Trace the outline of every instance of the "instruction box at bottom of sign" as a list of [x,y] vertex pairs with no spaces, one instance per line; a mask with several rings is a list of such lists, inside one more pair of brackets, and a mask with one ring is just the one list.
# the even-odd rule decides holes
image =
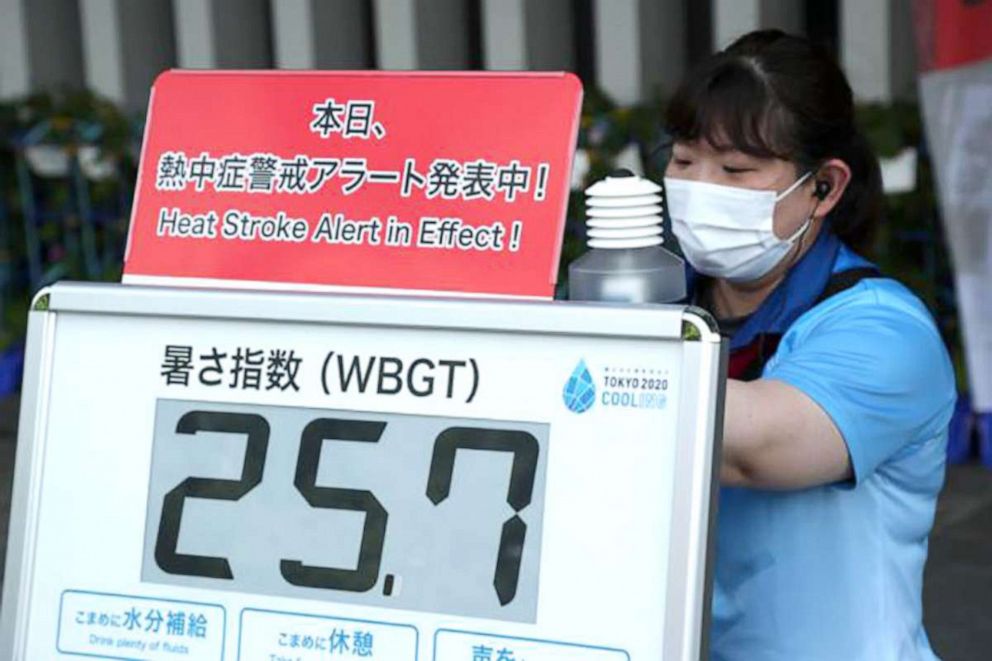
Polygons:
[[341,656],[357,659],[400,661],[417,661],[419,634],[415,626],[356,619],[257,609],[243,609],[241,615],[238,661],[320,661]]
[[624,650],[559,641],[543,640],[477,632],[440,629],[435,633],[433,661],[471,661],[482,659],[489,661],[631,661],[628,653]]
[[66,589],[61,598],[57,646],[59,653],[110,659],[146,659],[150,661],[188,659],[223,661],[227,614],[221,605]]

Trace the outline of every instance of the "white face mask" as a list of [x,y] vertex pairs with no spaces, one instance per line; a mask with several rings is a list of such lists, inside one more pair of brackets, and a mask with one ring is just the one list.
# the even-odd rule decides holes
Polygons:
[[794,235],[784,240],[774,235],[773,222],[775,204],[793,191],[813,173],[807,172],[781,194],[765,191],[665,177],[666,199],[675,234],[687,259],[696,270],[706,275],[738,282],[755,281],[768,274],[785,256],[810,225],[812,214]]

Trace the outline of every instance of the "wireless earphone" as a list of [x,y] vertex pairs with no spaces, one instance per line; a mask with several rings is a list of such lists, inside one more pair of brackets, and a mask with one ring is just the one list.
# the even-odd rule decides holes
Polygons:
[[815,190],[813,195],[822,201],[824,200],[831,190],[831,186],[829,182],[825,180],[817,180],[815,183]]

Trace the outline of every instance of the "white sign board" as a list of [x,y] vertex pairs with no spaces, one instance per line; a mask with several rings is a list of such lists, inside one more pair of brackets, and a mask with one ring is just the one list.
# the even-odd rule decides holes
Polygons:
[[69,657],[169,660],[313,661],[340,658],[398,661],[625,661],[632,659],[698,659],[704,652],[708,550],[721,364],[720,339],[697,310],[672,306],[635,308],[561,303],[518,303],[181,290],[66,283],[41,294],[31,318],[0,639],[0,658],[22,660]]

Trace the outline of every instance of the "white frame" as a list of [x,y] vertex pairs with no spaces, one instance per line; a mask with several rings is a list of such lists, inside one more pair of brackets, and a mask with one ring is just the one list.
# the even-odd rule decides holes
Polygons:
[[620,337],[680,342],[682,350],[682,393],[676,442],[675,497],[671,529],[664,660],[694,661],[707,659],[712,558],[725,373],[725,346],[710,317],[699,309],[683,306],[623,306],[614,304],[480,300],[185,289],[99,284],[61,283],[41,291],[33,303],[29,321],[12,504],[0,620],[0,659],[24,659],[38,514],[44,466],[49,390],[58,317],[75,313],[306,322],[377,327],[424,328],[555,335]]

